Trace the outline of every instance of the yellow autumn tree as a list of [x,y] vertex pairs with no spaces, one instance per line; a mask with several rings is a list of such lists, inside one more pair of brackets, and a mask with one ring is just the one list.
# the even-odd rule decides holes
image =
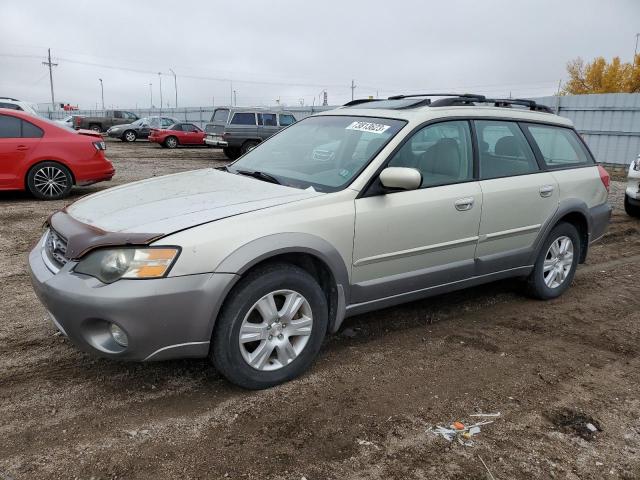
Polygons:
[[637,54],[634,63],[622,63],[619,57],[614,57],[609,64],[603,57],[598,57],[590,63],[585,63],[581,57],[569,62],[566,67],[570,78],[564,85],[563,90],[564,94],[623,93],[631,93],[640,92],[640,54]]

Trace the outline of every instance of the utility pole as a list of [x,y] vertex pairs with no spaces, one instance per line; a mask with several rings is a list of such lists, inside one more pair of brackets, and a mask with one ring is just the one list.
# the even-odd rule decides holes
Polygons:
[[236,90],[233,90],[233,106],[237,106],[237,94]]
[[170,67],[169,71],[173,74],[174,78],[175,97],[175,107],[177,110],[178,105],[178,101],[177,84],[177,78],[175,73]]
[[328,95],[327,90],[324,90],[323,95],[323,106],[327,106],[328,104]]
[[59,65],[56,63],[52,63],[51,58],[51,52],[49,47],[48,52],[48,61],[46,62],[42,62],[42,64],[47,66],[49,68],[50,86],[51,92],[52,112],[56,110],[55,102],[53,82],[52,73],[52,67]]
[[102,106],[103,114],[105,109],[104,100],[104,94],[103,85],[103,81],[100,77],[98,80],[99,80],[101,88],[101,98]]
[[635,66],[638,49],[638,40],[640,37],[640,33],[636,33],[635,37],[636,37],[634,54],[634,58],[633,65]]
[[234,81],[230,80],[230,106],[233,106],[233,101],[234,93],[233,86],[233,82]]
[[150,109],[154,108],[153,107],[153,97],[152,84],[150,81],[149,85],[150,95]]
[[353,102],[354,98],[354,93],[356,86],[354,82],[354,80],[352,80],[351,85],[351,93],[352,91],[351,99]]

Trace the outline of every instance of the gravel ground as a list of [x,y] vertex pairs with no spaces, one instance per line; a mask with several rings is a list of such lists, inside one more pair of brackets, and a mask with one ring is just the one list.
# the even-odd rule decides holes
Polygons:
[[[203,360],[137,364],[108,361],[80,353],[55,332],[30,287],[25,258],[49,213],[65,203],[35,201],[25,194],[0,193],[0,258],[2,262],[0,312],[0,479],[270,478],[275,479],[491,479],[524,478],[547,479],[640,478],[640,300],[637,281],[640,262],[640,223],[620,212],[622,183],[613,182],[611,200],[617,206],[608,235],[591,249],[588,262],[579,269],[572,288],[561,298],[544,303],[523,297],[516,281],[501,282],[348,319],[340,332],[328,339],[315,366],[300,379],[268,391],[246,392],[229,385]],[[141,142],[131,145],[109,142],[108,153],[118,172],[113,181],[74,191],[74,198],[117,184],[157,175],[223,164],[221,152],[204,148],[169,151]],[[502,412],[493,424],[484,426],[471,447],[451,443],[426,431],[429,427],[458,420],[471,421],[473,412]],[[586,428],[587,422],[598,428],[595,434]]]

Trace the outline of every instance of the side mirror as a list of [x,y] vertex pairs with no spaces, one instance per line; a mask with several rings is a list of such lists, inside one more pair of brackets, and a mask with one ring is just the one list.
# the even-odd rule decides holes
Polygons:
[[386,188],[394,190],[414,190],[419,188],[422,183],[422,174],[417,169],[404,167],[387,167],[380,173],[379,178],[382,185]]
[[144,123],[140,126],[144,128],[149,127],[149,124],[145,123]]

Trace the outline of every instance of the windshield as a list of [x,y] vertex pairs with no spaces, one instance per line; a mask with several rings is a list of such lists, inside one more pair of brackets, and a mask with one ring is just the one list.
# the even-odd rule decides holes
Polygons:
[[346,116],[319,116],[307,118],[283,130],[258,146],[227,168],[231,172],[261,172],[272,176],[281,184],[303,189],[311,187],[319,191],[330,192],[343,189],[356,177],[369,162],[398,132],[406,123],[405,121],[385,118]]

